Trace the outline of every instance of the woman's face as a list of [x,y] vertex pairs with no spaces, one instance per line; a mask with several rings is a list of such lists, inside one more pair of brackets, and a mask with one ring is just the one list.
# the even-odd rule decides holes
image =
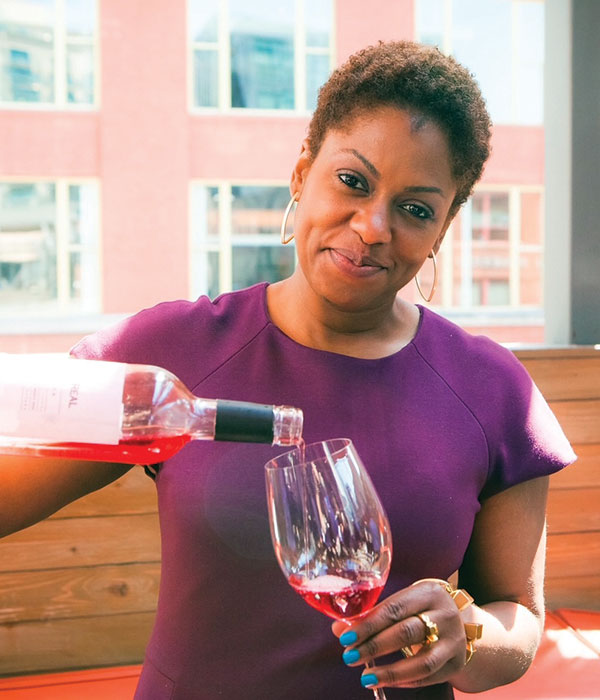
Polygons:
[[328,132],[316,157],[312,162],[305,146],[293,174],[291,188],[299,199],[294,221],[294,230],[299,262],[303,273],[313,291],[337,307],[350,310],[369,309],[393,302],[397,292],[413,278],[432,249],[437,250],[450,221],[449,212],[457,188],[451,174],[449,147],[444,133],[430,120],[394,107],[379,107],[371,112],[358,114],[343,130]]

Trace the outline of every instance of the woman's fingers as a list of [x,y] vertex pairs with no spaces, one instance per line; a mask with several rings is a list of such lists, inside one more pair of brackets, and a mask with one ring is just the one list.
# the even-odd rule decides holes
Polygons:
[[[427,611],[423,613],[436,629],[438,641],[428,642],[428,637],[433,640],[432,629],[428,628],[418,616],[412,615],[387,627],[362,641],[358,639],[347,646],[342,658],[349,665],[355,665],[372,661],[380,657],[397,652],[406,647],[413,647],[426,645],[427,649],[432,649],[440,644],[441,640],[445,640],[444,647],[449,643],[465,644],[463,627],[454,625],[455,612],[451,610],[436,609]],[[352,636],[352,631],[345,632],[348,636],[340,638],[341,643]]]
[[[447,592],[437,584],[426,582],[400,590],[381,602],[362,618],[345,627],[343,623],[334,623],[332,629],[344,646],[360,644],[386,630],[415,616],[420,613],[439,609],[451,613],[456,617],[456,607]],[[416,622],[420,624],[422,632],[425,626],[416,618]],[[350,640],[355,637],[355,642]],[[423,634],[421,641],[425,638]],[[411,624],[415,624],[414,619]]]
[[452,654],[452,650],[449,645],[440,644],[429,648],[424,648],[412,657],[386,665],[379,665],[366,669],[362,677],[373,676],[378,680],[374,685],[389,687],[419,687],[437,684],[447,681],[461,666],[461,662]]
[[417,687],[443,682],[451,676],[464,664],[466,644],[464,628],[458,609],[447,591],[436,583],[423,582],[396,593],[380,603],[361,619],[350,624],[337,622],[331,626],[344,648],[343,661],[350,666],[360,665],[409,649],[407,653],[392,663],[365,670],[362,679],[367,686],[376,679],[376,685],[394,687]]

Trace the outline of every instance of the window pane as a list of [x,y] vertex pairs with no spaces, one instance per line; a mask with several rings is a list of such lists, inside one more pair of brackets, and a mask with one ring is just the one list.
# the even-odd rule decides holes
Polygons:
[[294,51],[293,38],[294,0],[258,0],[250,5],[244,0],[230,0],[231,49],[231,87],[233,107],[269,109],[294,109]]
[[68,103],[90,104],[94,102],[94,50],[92,46],[80,45],[76,44],[67,46],[67,99]]
[[330,37],[332,26],[332,7],[331,0],[305,0],[304,4],[304,8],[306,31],[306,44],[310,47],[328,47],[330,42]]
[[206,258],[206,279],[205,283],[206,287],[206,294],[212,299],[216,298],[220,292],[219,260],[219,253],[216,251],[207,251]]
[[510,72],[512,39],[511,9],[512,3],[505,0],[487,0],[484,12],[480,0],[452,0],[452,46],[455,57],[473,71],[480,85],[492,117],[495,122],[511,122],[511,113],[512,109]]
[[218,0],[189,0],[189,34],[192,42],[216,42],[218,38]]
[[492,193],[478,192],[473,195],[472,206],[472,232],[473,240],[509,240],[509,202],[507,193]]
[[543,124],[543,84],[544,62],[544,2],[526,2],[517,4],[518,16],[517,30],[515,38],[515,47],[517,64],[516,69],[516,109],[515,120],[521,124]]
[[54,35],[54,0],[28,0],[15,3],[0,3],[0,44],[3,48],[0,52],[0,99],[7,101],[34,102],[51,102],[54,98],[54,57],[53,53]]
[[69,220],[70,224],[69,241],[70,245],[80,245],[95,252],[98,247],[98,213],[99,209],[98,194],[96,186],[91,184],[69,185]]
[[55,299],[57,294],[56,273],[56,246],[55,223],[56,214],[54,185],[48,183],[28,184],[16,184],[0,184],[0,307],[17,306],[25,309],[39,303]]
[[285,278],[291,274],[294,268],[295,260],[293,248],[277,245],[275,246],[235,246],[232,251],[233,263],[233,289],[240,289],[262,281],[275,282]]
[[330,71],[329,56],[308,54],[306,61],[307,65],[306,70],[306,99],[307,109],[312,111],[316,108],[318,93],[319,89],[327,79]]
[[194,99],[194,105],[200,107],[214,107],[218,106],[218,54],[217,50],[210,50],[198,49],[194,51],[194,69],[193,73],[194,85],[193,89]]
[[94,182],[68,186],[69,206],[69,242],[71,247],[78,249],[70,251],[70,277],[69,281],[70,301],[77,301],[76,310],[94,312],[100,308],[100,277],[101,271],[98,262],[99,238],[99,197],[98,188]]
[[491,305],[509,305],[509,283],[507,279],[502,280],[490,280],[489,283],[487,304]]
[[280,230],[283,213],[290,199],[289,187],[249,186],[237,186],[232,188],[232,234],[277,234]]
[[197,231],[197,239],[200,243],[213,242],[217,242],[219,234],[219,188],[215,186],[194,185],[192,193],[192,219],[195,231]]
[[71,252],[69,260],[69,295],[72,300],[81,300],[81,281],[82,279],[81,252]]
[[417,0],[415,8],[416,18],[416,33],[419,41],[432,45],[436,45],[441,49],[444,45],[444,0]]
[[95,0],[66,0],[66,29],[68,34],[72,36],[85,37],[91,38],[95,33],[96,23],[96,4]]

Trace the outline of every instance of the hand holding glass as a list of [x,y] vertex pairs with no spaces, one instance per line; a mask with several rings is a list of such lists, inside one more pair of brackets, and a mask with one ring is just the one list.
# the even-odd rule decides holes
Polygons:
[[[334,439],[297,448],[273,459],[266,466],[267,498],[272,539],[278,562],[289,583],[309,605],[335,619],[349,622],[370,610],[377,601],[388,576],[392,553],[391,534],[388,519],[371,481],[351,441],[347,439]],[[375,698],[386,699],[382,689],[373,688]]]

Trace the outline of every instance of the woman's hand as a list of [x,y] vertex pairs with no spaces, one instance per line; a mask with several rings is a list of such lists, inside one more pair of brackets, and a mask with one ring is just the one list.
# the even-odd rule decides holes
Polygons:
[[[445,682],[465,665],[467,642],[463,622],[458,608],[450,594],[440,583],[424,579],[398,592],[381,602],[362,618],[349,626],[342,622],[333,623],[332,630],[346,648],[343,654],[344,662],[350,666],[364,665],[388,654],[395,654],[401,658],[391,659],[388,664],[366,669],[361,680],[365,688],[375,685],[393,687],[418,687]],[[415,654],[406,659],[404,649]]]

